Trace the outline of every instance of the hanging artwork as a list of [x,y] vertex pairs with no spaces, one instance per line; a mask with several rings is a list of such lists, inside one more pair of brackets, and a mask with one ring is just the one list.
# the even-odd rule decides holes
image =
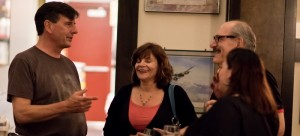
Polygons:
[[193,13],[214,13],[218,14],[220,11],[219,6],[220,8],[220,0],[145,0],[145,11],[162,12],[174,12]]
[[213,57],[213,53],[208,51],[202,51],[180,50],[165,50],[168,56],[170,62],[173,68],[174,72],[172,79],[172,84],[176,84],[181,86],[187,93],[194,106],[197,113],[200,114],[204,111],[204,103],[210,99],[212,93],[212,89],[210,87],[211,82],[214,75],[214,64],[212,59]]

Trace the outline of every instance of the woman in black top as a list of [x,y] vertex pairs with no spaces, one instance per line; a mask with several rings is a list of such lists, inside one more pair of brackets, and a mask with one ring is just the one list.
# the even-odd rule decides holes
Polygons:
[[[135,49],[132,59],[133,73],[132,77],[133,83],[125,86],[120,89],[112,102],[108,111],[108,114],[104,128],[104,136],[123,136],[134,135],[138,132],[142,132],[145,128],[163,128],[164,125],[173,123],[172,120],[173,115],[168,92],[168,88],[172,79],[173,69],[169,62],[166,54],[161,46],[153,43],[147,43]],[[174,89],[174,95],[176,108],[176,112],[182,127],[188,126],[197,119],[193,106],[191,102],[183,88],[177,85]]]
[[224,61],[214,80],[215,83],[212,87],[216,96],[219,100],[215,103],[211,109],[194,123],[188,127],[185,133],[186,136],[215,136],[219,135],[228,136],[273,136],[277,135],[278,129],[278,121],[276,104],[266,80],[265,70],[262,62],[258,56],[252,51],[247,49],[237,48],[231,51],[228,55],[226,61]]

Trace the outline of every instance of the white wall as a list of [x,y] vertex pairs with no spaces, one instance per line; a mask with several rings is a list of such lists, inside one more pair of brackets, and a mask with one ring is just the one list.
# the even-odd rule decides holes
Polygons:
[[144,0],[139,0],[138,33],[138,47],[146,42],[154,42],[163,46],[168,49],[196,50],[203,50],[205,49],[210,50],[209,45],[210,41],[220,25],[225,22],[226,12],[226,0],[220,0],[220,14],[200,14],[178,13],[149,12],[144,12]]
[[[34,21],[34,15],[37,8],[37,0],[10,0],[12,1],[11,6],[11,29],[10,48],[9,46],[10,54],[10,62],[16,54],[34,45],[37,39]],[[8,79],[7,80],[8,65],[6,66],[0,66],[0,78],[0,91],[6,91]]]
[[[37,37],[34,21],[34,15],[37,8],[38,2],[38,0],[11,0],[11,28],[10,35],[11,33],[10,42],[9,52],[10,54],[10,62],[16,54],[32,46],[36,43]],[[8,117],[11,122],[13,122],[12,112],[11,105],[10,103],[6,102],[7,87],[8,79],[8,67],[10,66],[6,65],[8,66],[0,66],[0,104],[1,106],[0,111],[0,115],[4,115]]]

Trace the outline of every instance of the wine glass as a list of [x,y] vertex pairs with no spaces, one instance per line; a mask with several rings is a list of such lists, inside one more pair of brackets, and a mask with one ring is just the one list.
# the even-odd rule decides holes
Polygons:
[[179,136],[180,133],[179,132],[180,129],[179,126],[173,125],[164,125],[164,132],[163,136]]
[[154,130],[153,129],[145,128],[143,132],[144,135],[145,133],[145,136],[154,136]]

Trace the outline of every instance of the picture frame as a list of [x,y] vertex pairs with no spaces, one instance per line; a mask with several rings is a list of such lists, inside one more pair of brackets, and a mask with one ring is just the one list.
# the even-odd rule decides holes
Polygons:
[[192,13],[208,13],[219,14],[220,10],[220,0],[145,0],[145,11],[152,12],[173,12]]
[[215,65],[213,62],[213,51],[205,51],[183,50],[171,50],[165,49],[165,51],[171,64],[173,68],[174,72],[172,79],[171,84],[179,85],[185,90],[191,101],[194,107],[197,114],[202,114],[204,111],[204,103],[210,99],[212,92],[210,85],[212,81],[215,71]]

